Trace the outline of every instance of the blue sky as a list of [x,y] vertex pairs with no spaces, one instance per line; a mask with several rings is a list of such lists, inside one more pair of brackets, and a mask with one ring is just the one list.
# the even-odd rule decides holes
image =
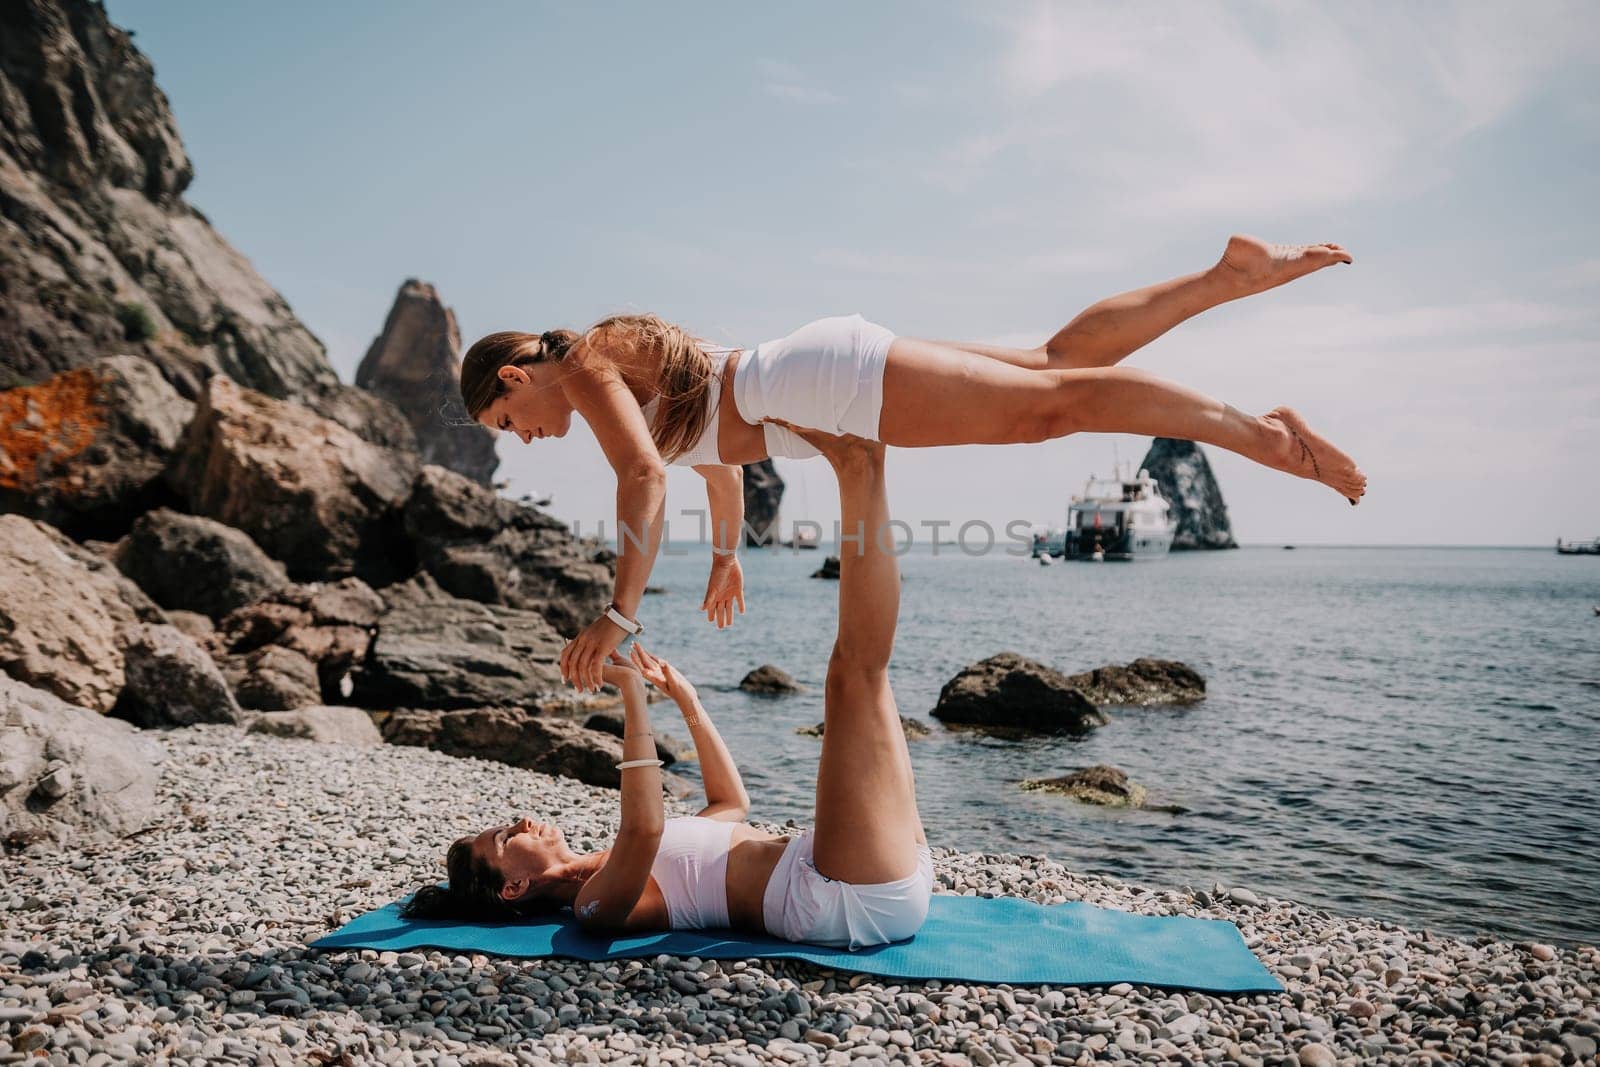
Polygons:
[[[456,311],[466,342],[492,330],[580,327],[618,310],[652,310],[718,343],[754,344],[824,315],[859,312],[905,335],[1037,344],[1097,298],[1210,265],[1232,231],[1284,242],[1337,240],[1357,261],[1192,320],[1132,357],[1140,365],[1254,411],[1289,402],[1359,459],[1372,480],[1368,500],[1353,510],[1330,492],[1210,450],[1240,539],[1248,543],[1529,543],[1600,534],[1600,210],[1600,7],[1593,4],[702,4],[144,3],[110,0],[107,10],[153,61],[198,172],[189,197],[289,300],[348,381],[405,277],[429,280]],[[903,520],[1057,521],[1089,472],[1144,453],[1141,438],[1082,437],[1032,446],[898,451],[891,460],[892,509]],[[578,424],[565,441],[500,445],[510,492],[553,492],[557,514],[589,524],[612,513],[614,485],[593,438]],[[791,487],[785,514],[830,523],[838,514],[830,472],[819,462],[779,464]],[[670,509],[704,506],[696,476],[673,472]]]

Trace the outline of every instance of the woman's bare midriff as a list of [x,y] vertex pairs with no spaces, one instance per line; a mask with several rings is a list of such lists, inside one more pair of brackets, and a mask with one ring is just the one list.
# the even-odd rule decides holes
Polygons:
[[747,352],[737,352],[730,355],[723,367],[720,384],[718,453],[723,462],[730,465],[752,463],[768,458],[763,426],[747,422],[739,415],[734,398],[734,378],[739,361],[747,356]]
[[765,932],[763,913],[764,894],[772,874],[789,843],[789,836],[778,837],[744,824],[735,827],[731,844],[726,875],[730,922],[735,928]]

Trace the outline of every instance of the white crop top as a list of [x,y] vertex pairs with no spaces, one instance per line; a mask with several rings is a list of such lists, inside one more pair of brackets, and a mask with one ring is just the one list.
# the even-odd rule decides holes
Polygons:
[[726,880],[727,863],[735,823],[696,816],[670,818],[665,821],[659,846],[651,871],[665,901],[672,929],[720,928],[730,925]]
[[[712,367],[712,376],[707,398],[708,417],[703,434],[691,447],[677,457],[669,461],[670,465],[687,466],[722,464],[719,448],[719,417],[722,376],[728,357],[743,349],[724,349],[709,351]],[[641,407],[647,425],[653,430],[660,404],[660,398],[658,394]]]

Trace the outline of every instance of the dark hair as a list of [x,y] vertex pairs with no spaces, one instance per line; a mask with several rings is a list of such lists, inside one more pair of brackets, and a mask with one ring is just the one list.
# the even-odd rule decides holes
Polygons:
[[525,366],[562,361],[571,347],[580,337],[572,330],[556,329],[538,335],[507,330],[485,336],[473,344],[463,356],[460,380],[460,391],[468,416],[475,420],[497,399],[508,391],[506,383],[499,378],[498,371],[505,366]]
[[670,462],[691,447],[703,434],[711,416],[706,397],[716,387],[713,364],[702,340],[653,314],[627,314],[605,318],[580,335],[570,330],[555,330],[539,335],[509,331],[490,334],[474,343],[463,358],[460,390],[468,416],[475,420],[508,389],[498,375],[499,368],[562,361],[575,343],[600,335],[608,342],[654,353],[660,366],[654,388],[662,401],[652,429],[652,438],[662,458]]
[[557,910],[564,905],[550,898],[531,896],[514,901],[507,900],[499,894],[505,883],[502,873],[490,862],[474,855],[472,847],[476,835],[468,835],[453,842],[446,854],[448,885],[429,884],[418,889],[415,894],[401,905],[400,913],[403,918],[472,921],[508,921]]

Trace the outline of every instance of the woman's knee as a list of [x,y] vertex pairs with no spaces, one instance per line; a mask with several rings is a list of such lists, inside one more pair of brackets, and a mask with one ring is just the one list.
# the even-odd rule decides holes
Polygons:
[[836,697],[843,699],[857,698],[876,693],[887,681],[888,656],[886,651],[881,655],[858,644],[853,648],[846,643],[836,643],[830,657],[825,686],[827,696],[830,700]]

